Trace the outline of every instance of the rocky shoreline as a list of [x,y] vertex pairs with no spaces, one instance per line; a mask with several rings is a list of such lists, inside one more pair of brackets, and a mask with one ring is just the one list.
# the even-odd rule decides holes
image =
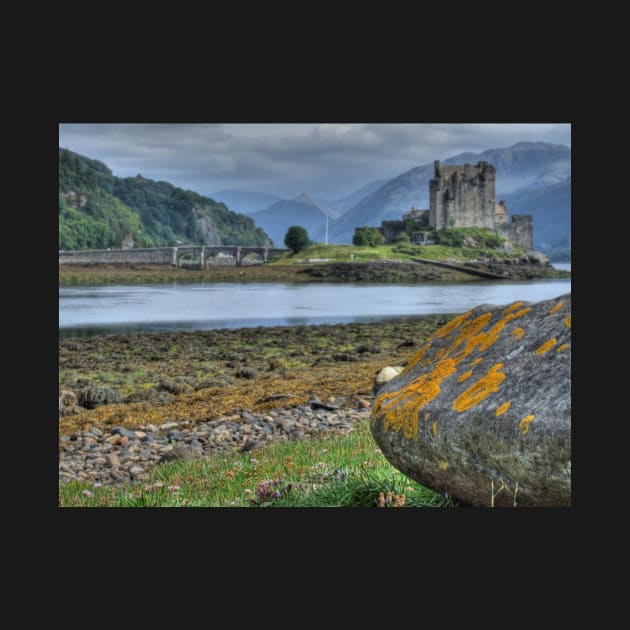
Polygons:
[[59,483],[78,479],[105,484],[143,481],[152,467],[171,458],[254,450],[273,440],[307,439],[323,433],[342,434],[350,431],[357,422],[369,416],[375,375],[386,365],[404,365],[418,346],[447,321],[450,316],[429,316],[422,319],[331,325],[240,329],[65,338],[59,340]]
[[345,434],[352,430],[356,422],[366,419],[369,415],[369,406],[360,409],[340,408],[314,400],[306,404],[291,408],[279,408],[264,414],[258,414],[242,409],[231,415],[220,416],[210,421],[195,423],[189,420],[165,423],[161,425],[138,425],[135,430],[117,426],[107,432],[94,427],[87,431],[79,431],[59,437],[59,483],[65,483],[74,480],[94,482],[105,486],[146,480],[151,469],[158,464],[179,459],[204,456],[225,452],[244,452],[256,449],[272,441],[302,440],[325,434]]
[[457,268],[450,269],[440,265],[422,264],[413,261],[379,260],[364,262],[331,262],[311,264],[227,266],[210,267],[205,270],[189,268],[178,268],[161,265],[59,265],[59,286],[74,284],[139,283],[180,281],[185,282],[205,281],[210,282],[391,282],[395,283],[438,282],[463,282],[480,280],[479,276],[473,273],[466,273],[462,268],[469,267],[473,270],[484,270],[507,279],[570,278],[570,272],[556,269],[542,255],[534,254],[517,258],[491,259],[468,261],[452,261]]

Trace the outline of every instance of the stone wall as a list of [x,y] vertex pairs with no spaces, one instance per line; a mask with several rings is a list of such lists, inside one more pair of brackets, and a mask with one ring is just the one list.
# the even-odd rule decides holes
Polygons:
[[493,165],[483,161],[474,166],[469,164],[463,165],[442,165],[437,160],[434,164],[435,177],[429,181],[430,203],[429,224],[438,229],[453,227],[482,227],[493,229],[495,224],[495,189],[496,171]]
[[507,238],[526,251],[533,250],[533,215],[513,215],[511,223],[502,223],[495,226],[496,232],[501,236]]
[[[174,247],[135,249],[125,250],[119,249],[101,250],[59,251],[59,264],[91,265],[96,264],[151,264],[181,266],[190,266],[197,265],[203,267],[217,264],[221,265],[234,264],[240,265],[248,254],[255,254],[265,262],[276,256],[286,253],[289,249],[259,247],[237,246],[180,246]],[[224,256],[218,256],[221,252]]]
[[59,264],[78,264],[82,265],[99,264],[176,264],[175,255],[176,257],[177,247],[166,247],[164,248],[151,248],[99,250],[63,251],[59,251]]

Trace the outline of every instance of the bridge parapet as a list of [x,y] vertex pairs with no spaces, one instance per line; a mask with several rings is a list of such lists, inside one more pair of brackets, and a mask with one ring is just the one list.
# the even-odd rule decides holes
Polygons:
[[267,262],[273,258],[288,252],[288,249],[265,247],[239,246],[180,246],[174,247],[128,249],[87,250],[71,251],[59,251],[59,264],[75,264],[80,265],[103,264],[162,264],[180,267],[185,256],[192,256],[201,269],[207,267],[208,257],[224,254],[234,257],[236,264],[240,266],[247,254],[256,254],[262,258],[263,262]]

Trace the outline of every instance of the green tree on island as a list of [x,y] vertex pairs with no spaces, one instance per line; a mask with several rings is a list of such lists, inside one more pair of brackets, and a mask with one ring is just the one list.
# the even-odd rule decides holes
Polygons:
[[364,246],[375,247],[384,243],[385,239],[382,233],[376,227],[356,227],[352,241],[354,246]]
[[300,226],[290,226],[284,238],[284,244],[294,252],[292,253],[297,253],[306,247],[310,242],[307,230]]

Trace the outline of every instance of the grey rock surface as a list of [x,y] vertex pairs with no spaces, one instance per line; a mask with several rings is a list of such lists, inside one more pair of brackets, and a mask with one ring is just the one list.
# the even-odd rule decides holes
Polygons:
[[394,466],[423,485],[475,506],[569,506],[571,502],[571,294],[535,303],[516,302],[508,306],[480,306],[455,318],[437,332],[415,354],[402,373],[388,382],[379,390],[371,416],[372,433],[385,456]]

